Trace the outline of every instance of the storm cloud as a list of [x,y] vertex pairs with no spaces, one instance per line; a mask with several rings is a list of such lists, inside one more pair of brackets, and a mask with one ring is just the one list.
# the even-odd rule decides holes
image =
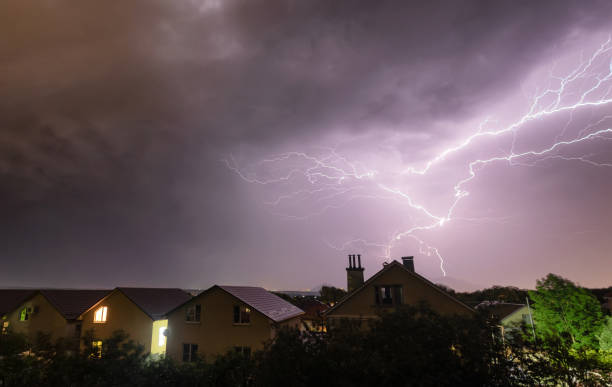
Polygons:
[[[311,202],[295,202],[280,211],[266,204],[291,191],[288,186],[254,187],[226,166],[229,159],[255,175],[257,163],[273,155],[335,147],[350,160],[382,168],[392,161],[402,165],[421,163],[478,129],[478,124],[491,115],[506,121],[527,104],[519,100],[537,81],[536,76],[556,63],[597,48],[611,31],[612,4],[606,1],[502,1],[228,1],[210,0],[105,2],[48,0],[39,2],[10,0],[0,3],[0,181],[0,258],[3,264],[0,281],[7,286],[109,287],[123,285],[205,287],[214,283],[253,284],[274,288],[311,288],[327,282],[342,286],[345,252],[329,248],[353,237],[380,241],[415,220],[400,201],[384,199],[382,205],[365,197],[323,213]],[[423,236],[444,255],[449,275],[479,286],[502,282],[530,287],[537,277],[556,271],[590,286],[604,285],[611,272],[595,269],[609,260],[610,243],[604,240],[611,227],[608,197],[612,190],[610,169],[551,160],[529,168],[495,165],[483,171],[482,179],[475,182],[460,216],[481,220],[454,224]],[[420,256],[416,246],[404,243],[392,251],[392,256],[417,255],[417,268],[432,279],[441,275],[435,258]],[[444,209],[448,187],[417,179],[404,184],[423,187],[421,200]],[[384,259],[378,249],[356,244],[348,248],[362,249],[371,275]],[[590,148],[579,154],[610,154],[609,141],[595,150]]]

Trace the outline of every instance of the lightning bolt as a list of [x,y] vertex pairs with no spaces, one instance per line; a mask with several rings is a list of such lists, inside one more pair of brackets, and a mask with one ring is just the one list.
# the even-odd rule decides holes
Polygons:
[[[398,166],[399,173],[375,170],[340,154],[336,148],[321,148],[316,152],[287,152],[241,167],[232,155],[221,161],[245,182],[269,188],[272,192],[285,191],[266,203],[276,214],[295,219],[304,219],[341,208],[356,200],[396,201],[410,209],[412,226],[392,233],[386,242],[373,242],[360,236],[337,244],[326,242],[330,248],[341,251],[357,246],[380,249],[380,258],[390,259],[393,248],[402,238],[411,238],[417,243],[420,254],[437,258],[440,263],[440,270],[445,275],[444,260],[439,250],[425,241],[421,235],[442,227],[453,221],[507,221],[508,218],[474,218],[456,217],[455,212],[459,204],[471,193],[465,187],[477,177],[479,171],[493,163],[506,163],[510,166],[532,166],[547,161],[579,162],[597,168],[612,167],[612,162],[595,161],[595,155],[567,155],[561,152],[573,149],[578,144],[612,139],[612,127],[605,127],[612,119],[612,115],[606,115],[570,134],[575,114],[612,105],[612,61],[609,56],[612,49],[612,39],[608,38],[587,58],[582,57],[577,66],[563,76],[557,76],[550,70],[548,82],[555,85],[534,94],[526,113],[504,126],[496,128],[499,122],[488,117],[483,120],[476,131],[436,154],[420,166]],[[452,197],[444,211],[439,212],[416,200],[414,195],[386,181],[401,178],[429,176],[436,166],[443,163],[454,154],[467,156],[464,175],[455,177],[448,190]],[[570,116],[566,123],[561,127],[548,145],[519,151],[517,142],[520,135],[538,129],[536,123],[565,113]],[[483,158],[470,157],[470,150],[493,139],[503,140],[510,136],[509,150],[497,149],[495,154]],[[295,208],[311,208],[317,208],[304,214],[295,213]]]

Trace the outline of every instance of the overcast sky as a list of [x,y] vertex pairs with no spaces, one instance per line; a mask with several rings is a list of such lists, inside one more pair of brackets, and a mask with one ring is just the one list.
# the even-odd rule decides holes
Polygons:
[[135,286],[205,288],[213,284],[255,285],[273,289],[310,289],[325,284],[346,287],[347,254],[362,254],[367,278],[380,269],[383,262],[414,254],[417,272],[462,290],[496,284],[529,287],[551,271],[589,287],[612,285],[612,132],[612,45],[612,3],[605,1],[343,1],[315,0],[45,1],[4,0],[0,9],[0,286],[104,287]]

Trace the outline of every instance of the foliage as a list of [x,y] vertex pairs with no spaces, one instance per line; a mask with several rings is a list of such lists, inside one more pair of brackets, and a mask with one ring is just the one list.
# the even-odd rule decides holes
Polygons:
[[517,303],[524,304],[529,291],[510,286],[494,286],[492,287],[472,292],[460,292],[456,293],[452,291],[452,295],[468,305],[474,306],[484,301],[497,301],[509,303]]
[[344,289],[337,288],[332,286],[322,286],[320,293],[320,301],[324,303],[329,304],[336,303],[342,299],[347,293]]
[[425,304],[415,307],[404,307],[381,314],[379,319],[361,322],[347,320],[331,327],[327,334],[315,334],[280,328],[274,340],[268,342],[263,350],[248,356],[232,351],[207,363],[200,359],[190,363],[177,362],[166,358],[152,359],[120,330],[104,342],[101,353],[91,345],[93,338],[90,332],[86,334],[82,351],[73,351],[71,343],[61,342],[51,343],[48,336],[41,335],[32,343],[25,343],[23,336],[11,334],[0,337],[2,352],[0,356],[0,387],[21,386],[231,386],[247,387],[266,386],[302,386],[323,385],[332,387],[357,386],[447,386],[468,385],[472,386],[601,385],[609,382],[610,364],[603,362],[596,351],[572,348],[571,342],[556,336],[543,335],[537,344],[530,340],[530,332],[523,327],[510,337],[502,338],[497,323],[486,320],[485,315],[474,317],[442,316],[429,309]]
[[603,326],[599,336],[599,346],[602,351],[612,352],[612,317],[608,316],[607,315],[605,324]]
[[543,279],[537,281],[536,291],[529,291],[529,296],[534,301],[533,315],[538,337],[552,337],[562,340],[569,340],[573,349],[598,348],[599,344],[597,336],[603,322],[603,316],[600,305],[596,298],[586,289],[576,286],[573,282],[553,274],[549,275]]

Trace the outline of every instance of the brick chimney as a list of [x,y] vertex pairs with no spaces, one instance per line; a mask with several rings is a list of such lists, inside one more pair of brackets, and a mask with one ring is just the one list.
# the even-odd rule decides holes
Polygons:
[[407,269],[412,272],[415,272],[414,261],[414,257],[412,256],[404,256],[406,257],[402,257],[403,266]]
[[347,290],[349,294],[361,286],[364,282],[364,269],[361,265],[361,254],[353,255],[348,255],[349,259],[349,267],[346,268],[347,274]]

